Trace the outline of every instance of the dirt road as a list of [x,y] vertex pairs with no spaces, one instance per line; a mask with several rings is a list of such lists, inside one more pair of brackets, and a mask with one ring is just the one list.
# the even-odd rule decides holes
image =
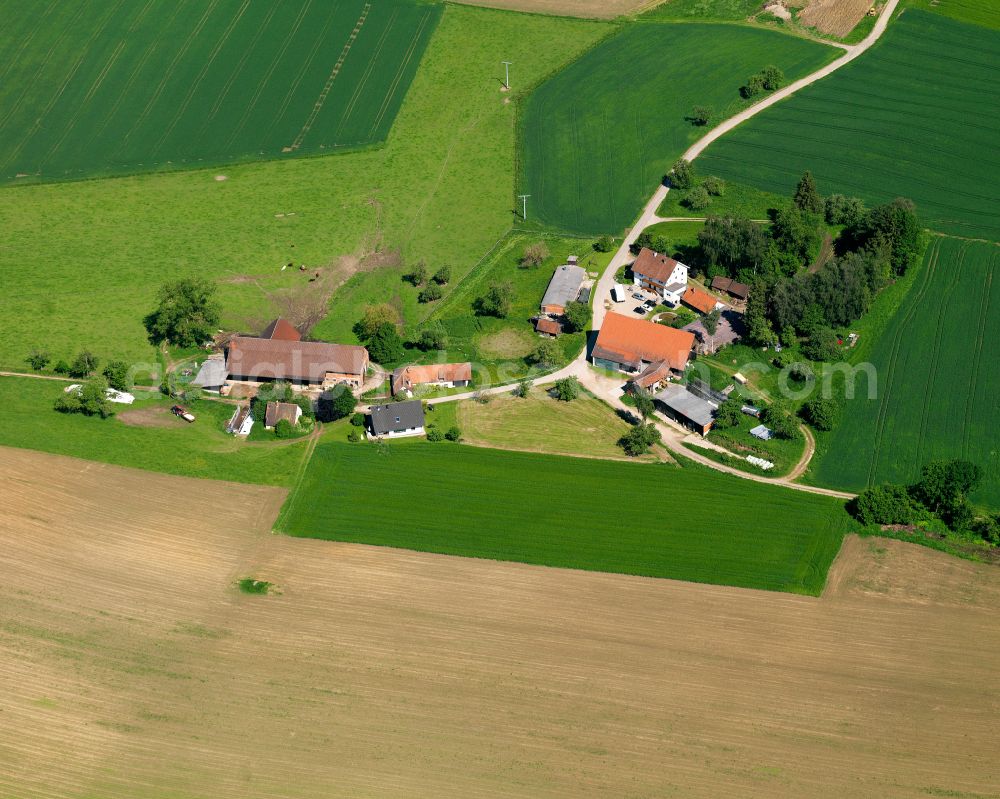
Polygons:
[[[849,539],[820,598],[431,555],[270,535],[281,490],[164,476],[25,451],[0,449],[0,683],[0,796],[37,798],[170,796],[174,799],[386,797],[573,799],[580,797],[752,797],[834,799],[996,796],[1000,693],[1000,570],[894,542]],[[233,586],[243,576],[271,581],[280,593],[250,597]]]

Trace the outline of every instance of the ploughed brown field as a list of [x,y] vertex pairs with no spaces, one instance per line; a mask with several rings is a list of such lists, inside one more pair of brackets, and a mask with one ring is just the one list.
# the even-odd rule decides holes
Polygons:
[[[848,539],[822,599],[668,581],[569,571],[274,536],[268,531],[284,494],[276,489],[175,478],[18,450],[0,449],[0,721],[0,797],[214,797],[837,797],[997,796],[1000,638],[1000,570],[889,541]],[[269,580],[280,593],[255,597],[233,586],[243,576]]]
[[612,18],[623,14],[637,12],[657,5],[663,0],[455,0],[459,3],[501,9],[579,17]]
[[816,28],[820,31],[838,36],[845,36],[852,31],[869,10],[875,4],[875,0],[809,0],[806,6],[799,14],[799,21],[804,24]]

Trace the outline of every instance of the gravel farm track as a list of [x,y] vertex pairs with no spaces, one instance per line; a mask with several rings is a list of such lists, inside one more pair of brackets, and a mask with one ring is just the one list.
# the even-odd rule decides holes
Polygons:
[[[0,795],[23,798],[246,797],[720,797],[996,797],[1000,650],[1000,570],[892,541],[847,539],[821,598],[431,555],[270,535],[283,490],[159,475],[21,450],[0,449],[0,549],[6,569],[0,587]],[[269,580],[278,590],[267,597],[241,594],[233,584],[243,576]]]

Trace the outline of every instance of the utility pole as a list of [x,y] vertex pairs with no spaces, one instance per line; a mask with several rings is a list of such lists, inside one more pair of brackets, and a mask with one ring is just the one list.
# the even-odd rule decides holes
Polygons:
[[519,195],[519,197],[522,201],[522,219],[526,221],[526,200],[532,195]]
[[505,61],[500,62],[505,65],[505,77],[504,88],[508,91],[510,87],[509,78],[509,67],[514,62]]

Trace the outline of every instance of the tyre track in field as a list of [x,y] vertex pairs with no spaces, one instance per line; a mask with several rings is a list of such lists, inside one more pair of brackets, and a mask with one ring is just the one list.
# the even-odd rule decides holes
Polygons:
[[938,371],[940,358],[942,334],[947,316],[947,308],[965,264],[965,258],[969,245],[965,242],[960,250],[958,261],[954,269],[954,277],[949,283],[938,304],[938,316],[929,364],[929,370],[925,383],[924,399],[917,442],[915,464],[919,469],[923,456],[923,450],[928,420],[930,415],[931,399]]
[[867,481],[867,485],[874,485],[889,406],[892,393],[893,380],[902,340],[905,330],[920,304],[929,286],[936,271],[940,250],[940,239],[934,241],[934,248],[918,292],[914,295],[913,302],[901,321],[893,338],[887,369],[886,388],[881,401],[876,421],[874,442]]
[[416,33],[412,38],[410,45],[389,89],[384,98],[378,114],[369,131],[369,137],[373,137],[376,131],[382,122],[410,62],[431,16],[433,12],[427,11],[422,19]]
[[35,25],[30,34],[21,40],[21,44],[16,53],[8,59],[6,65],[0,68],[0,84],[3,83],[14,66],[22,62],[22,57],[27,48],[30,46],[38,32],[44,27],[47,18],[53,9],[60,4],[60,0],[54,0],[39,17]]
[[238,124],[233,130],[224,147],[229,148],[235,141],[245,126],[250,116],[255,109],[263,92],[285,54],[307,15],[313,0],[308,0],[302,8],[292,27],[283,40],[282,45],[265,74],[259,83]]
[[165,141],[170,135],[184,115],[194,96],[222,49],[228,41],[233,31],[243,17],[250,5],[250,0],[245,0],[226,28],[189,88],[182,102],[174,115],[172,120],[158,140],[152,150],[151,157],[156,157]]
[[143,124],[155,106],[178,65],[184,58],[199,36],[221,0],[211,0],[210,4],[192,30],[185,39],[184,43],[174,56],[144,108],[122,140],[121,146],[127,145],[131,137]]
[[979,376],[990,308],[993,277],[997,260],[996,251],[991,256],[989,269],[987,273],[981,305],[978,334],[975,347],[974,362],[970,389],[966,398],[966,410],[963,431],[962,457],[968,459],[971,442],[971,429],[976,396],[976,390],[979,384]]
[[396,7],[393,12],[379,39],[374,52],[369,61],[360,81],[343,111],[335,135],[335,139],[339,140],[343,127],[353,114],[354,109],[368,81],[373,73],[385,44],[398,16],[400,8]]

